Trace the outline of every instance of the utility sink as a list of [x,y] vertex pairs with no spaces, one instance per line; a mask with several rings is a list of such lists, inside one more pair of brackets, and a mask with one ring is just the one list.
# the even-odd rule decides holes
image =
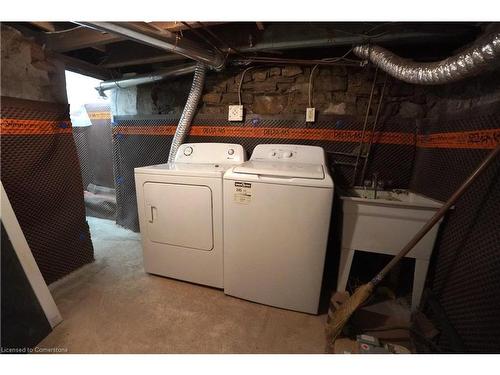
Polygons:
[[[341,197],[343,204],[343,216],[342,249],[337,290],[345,290],[353,257],[356,251],[361,251],[392,255],[396,255],[438,210],[443,203],[409,191],[400,189],[375,191],[361,187],[353,189]],[[431,254],[441,221],[438,222],[418,243],[406,256],[415,259],[415,270],[412,297],[412,308],[416,307],[420,300]]]
[[[383,190],[376,192],[376,198],[373,190],[361,188],[355,188],[346,195],[342,196],[344,216],[342,246],[350,248],[396,255],[399,251],[437,211],[443,203],[403,189]],[[407,256],[429,258],[438,229],[437,224],[415,247]]]

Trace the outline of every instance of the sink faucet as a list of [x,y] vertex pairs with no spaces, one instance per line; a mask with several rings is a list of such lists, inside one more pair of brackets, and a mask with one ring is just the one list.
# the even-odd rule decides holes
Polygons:
[[366,180],[364,181],[364,185],[365,191],[368,187],[369,188],[373,190],[373,199],[377,199],[377,195],[378,189],[383,189],[384,187],[384,182],[383,180],[379,180],[379,177],[378,172],[374,172],[371,180]]

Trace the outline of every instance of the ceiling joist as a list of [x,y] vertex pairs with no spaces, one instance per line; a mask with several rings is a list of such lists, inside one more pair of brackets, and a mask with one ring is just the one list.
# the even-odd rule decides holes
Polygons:
[[30,22],[31,25],[35,26],[40,29],[46,32],[53,32],[57,30],[52,22]]
[[64,32],[60,32],[52,34],[44,34],[41,41],[49,49],[58,52],[63,52],[92,47],[96,47],[122,40],[124,39],[113,34],[104,33],[84,27],[81,27]]

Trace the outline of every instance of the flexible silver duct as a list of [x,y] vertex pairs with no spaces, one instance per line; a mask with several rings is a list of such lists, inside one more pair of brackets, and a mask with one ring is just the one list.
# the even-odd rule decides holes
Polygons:
[[491,65],[500,62],[500,32],[496,31],[478,40],[470,47],[458,54],[438,62],[421,63],[402,58],[387,50],[379,46],[365,45],[356,46],[353,51],[358,57],[369,60],[390,75],[405,82],[416,84],[433,85],[449,83],[457,81],[476,75],[484,70]]
[[103,96],[104,91],[117,88],[121,88],[121,89],[139,85],[161,81],[169,78],[173,78],[195,72],[196,63],[191,63],[189,64],[185,64],[154,72],[138,75],[132,77],[106,81],[100,83],[95,89]]
[[206,68],[204,64],[200,63],[197,63],[191,88],[188,98],[177,127],[171,146],[169,154],[168,162],[173,162],[178,148],[184,141],[189,132],[191,123],[199,103],[204,85]]
[[134,41],[171,52],[179,54],[204,64],[216,70],[220,70],[224,67],[225,61],[225,57],[220,53],[212,49],[194,42],[184,37],[180,37],[166,30],[161,32],[153,29],[146,23],[128,22],[78,22],[80,25],[94,29],[122,36]]

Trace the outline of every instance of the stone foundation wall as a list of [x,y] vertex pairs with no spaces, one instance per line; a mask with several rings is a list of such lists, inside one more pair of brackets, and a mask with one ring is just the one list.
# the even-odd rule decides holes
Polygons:
[[42,46],[22,36],[20,32],[3,24],[0,31],[1,38],[1,95],[10,97],[48,102],[61,103],[67,103],[65,76],[64,64],[54,59],[49,58]]
[[[246,72],[243,78],[241,89],[241,100],[247,114],[273,115],[304,114],[309,104],[309,82],[311,67],[297,66],[273,66],[271,67],[256,67]],[[319,114],[353,115],[362,117],[365,115],[375,71],[374,67],[358,68],[337,66],[333,67],[317,67],[314,74],[311,101]],[[165,81],[160,83],[137,87],[137,115],[162,114],[177,114],[181,113],[187,97],[192,78],[186,77],[172,81]],[[244,69],[231,67],[220,73],[208,72],[199,113],[227,115],[228,106],[239,103],[238,89]],[[386,89],[383,116],[395,116],[407,119],[423,117],[426,111],[425,93],[423,88],[402,83],[389,78]],[[384,73],[379,71],[370,115],[374,114],[384,79]]]
[[[435,86],[411,85],[389,77],[387,84],[380,120],[391,118],[410,119],[435,118],[488,103],[500,101],[500,79],[497,71],[454,84]],[[256,67],[246,72],[243,78],[241,89],[241,100],[247,114],[273,115],[304,114],[309,104],[308,92],[311,66],[280,66]],[[366,111],[375,71],[374,67],[370,65],[363,68],[338,66],[332,67],[322,66],[317,68],[313,77],[312,104],[320,114],[352,115],[363,118]],[[177,115],[182,112],[191,85],[192,77],[188,76],[176,80],[135,87],[136,105],[133,109],[136,115],[165,114]],[[221,72],[208,71],[199,113],[227,116],[228,106],[239,103],[238,88],[244,69],[231,67]],[[379,70],[370,116],[375,112],[385,77],[385,73]],[[120,107],[115,114],[120,114]],[[122,97],[128,93],[122,92]]]

